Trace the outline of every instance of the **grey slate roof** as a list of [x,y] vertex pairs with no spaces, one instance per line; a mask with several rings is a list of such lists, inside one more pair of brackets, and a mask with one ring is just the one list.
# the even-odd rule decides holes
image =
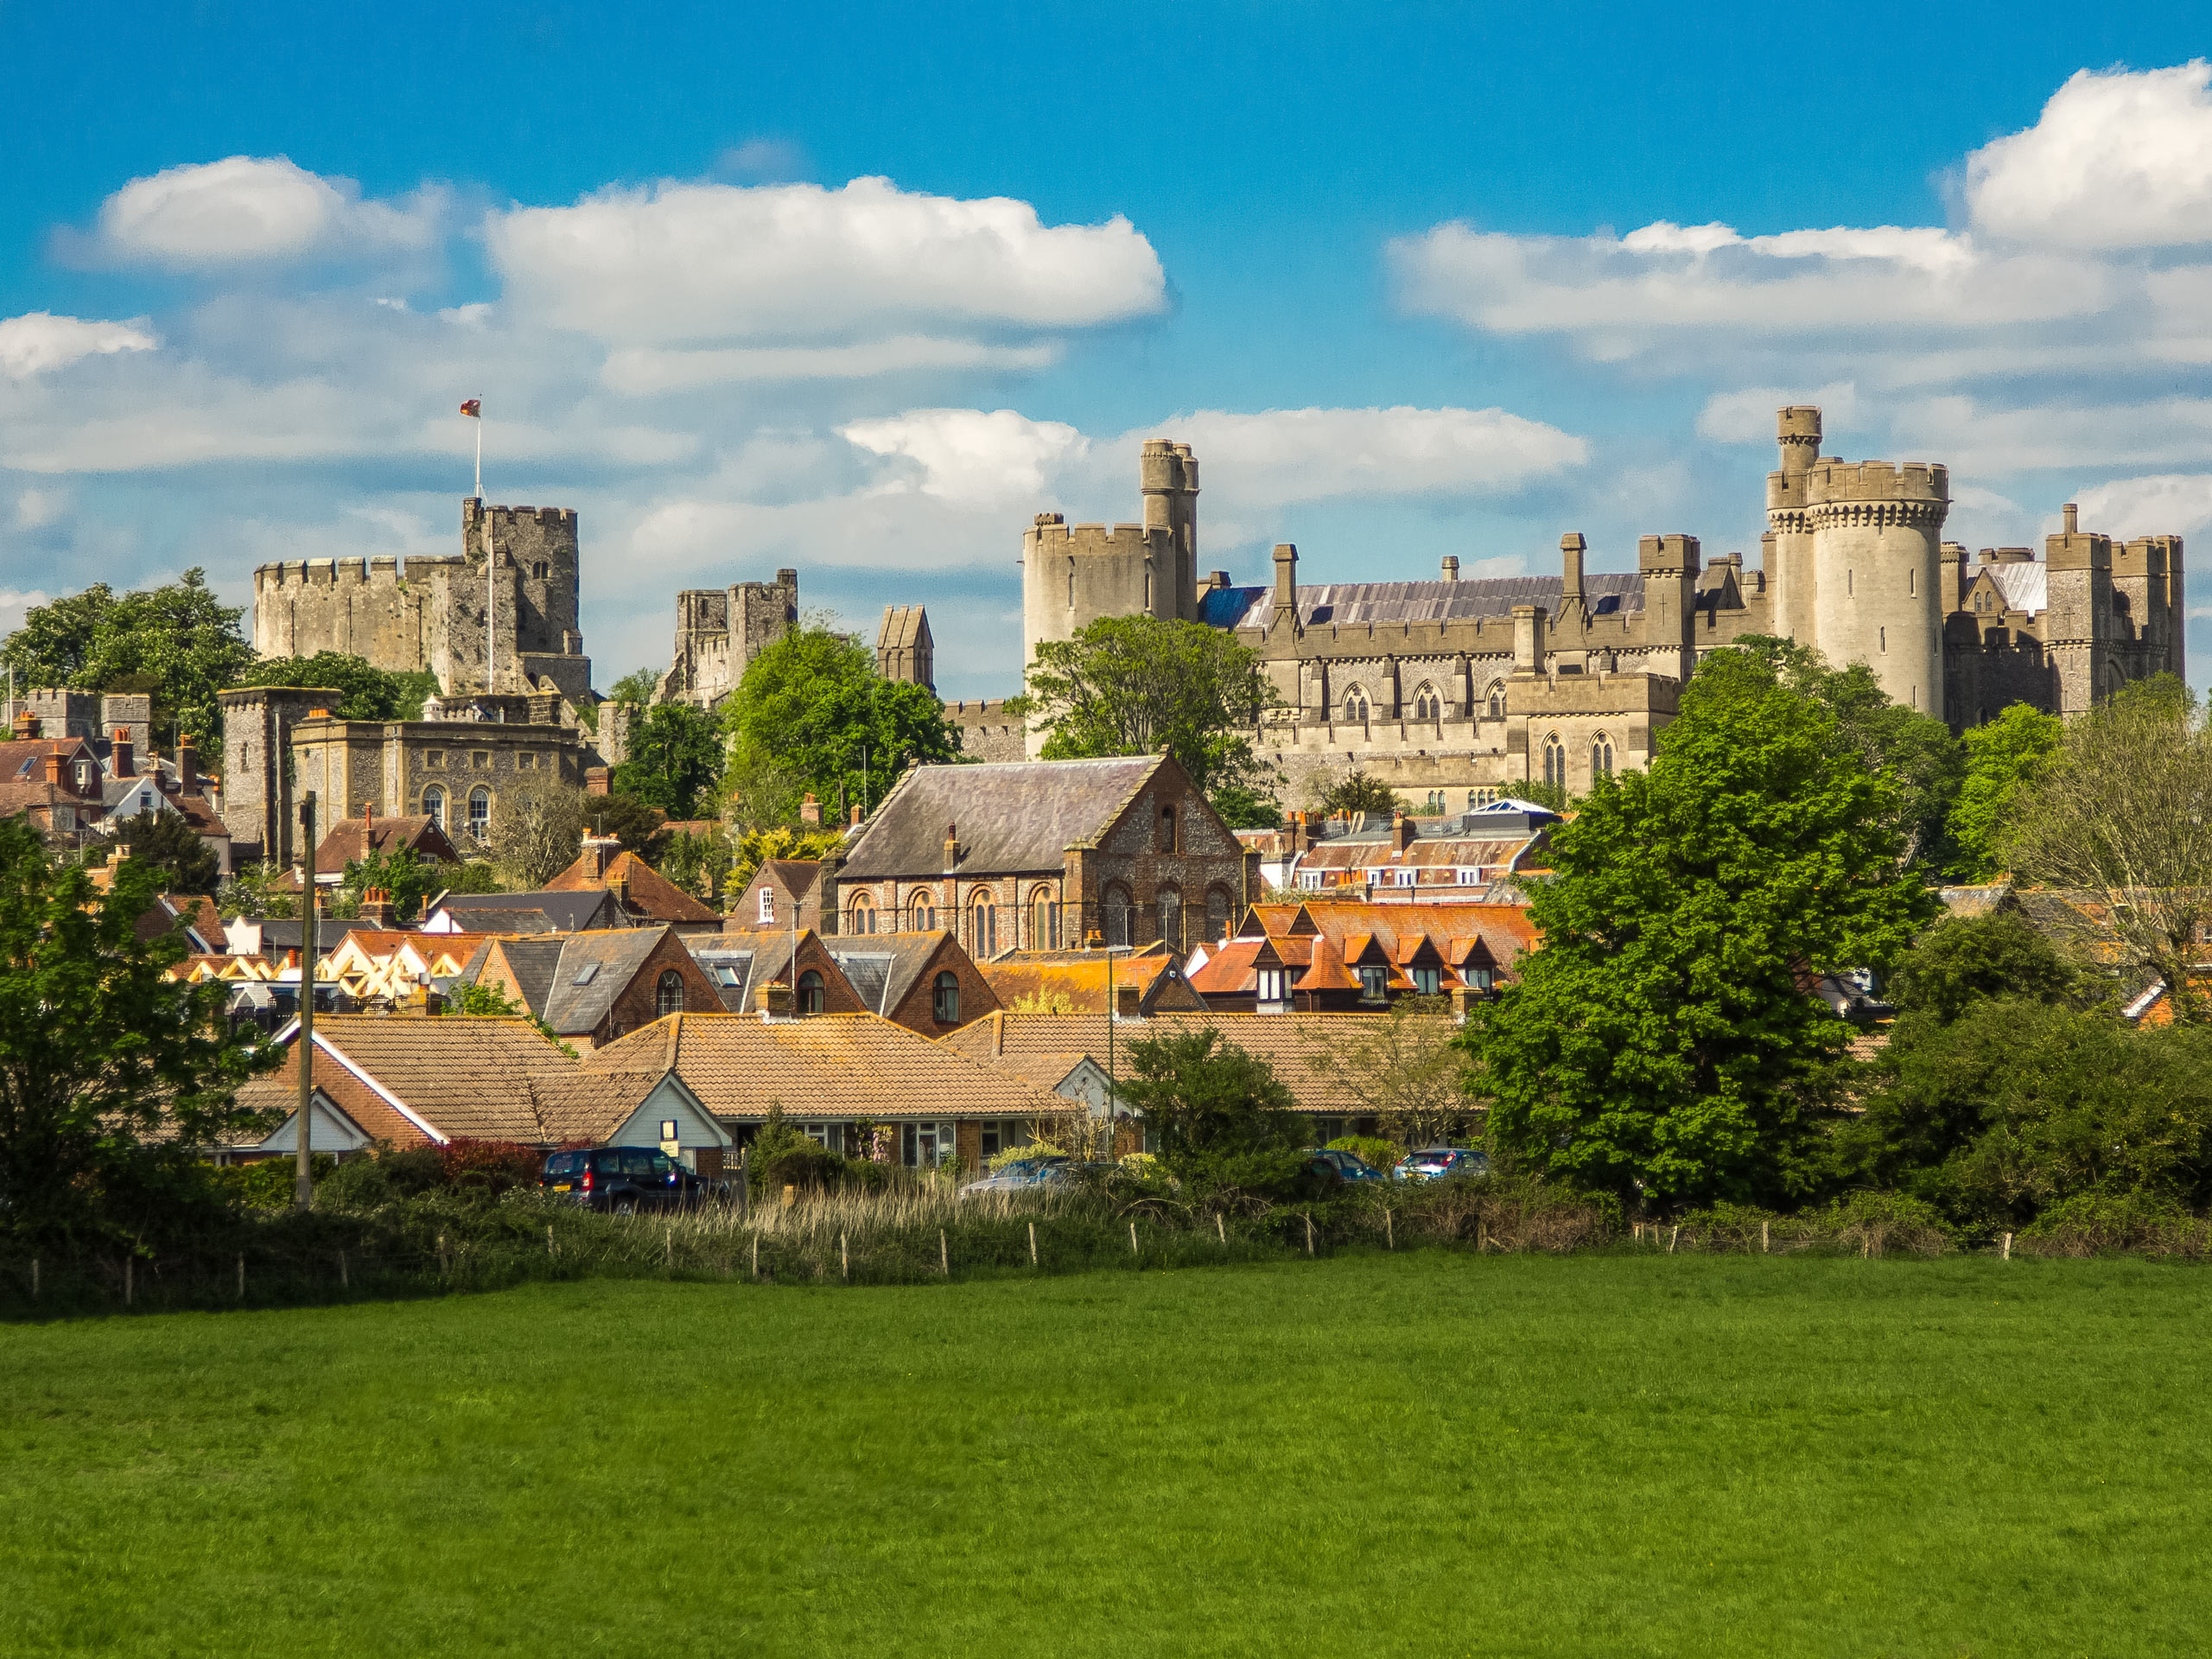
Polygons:
[[518,987],[529,1010],[535,1016],[544,1018],[567,939],[558,936],[500,941],[502,952],[517,980]]
[[[750,995],[761,984],[768,982],[791,952],[786,934],[780,952],[774,951],[775,936],[764,932],[758,935],[758,945],[750,942],[734,948],[719,940],[686,939],[686,946],[715,986],[728,1012],[746,1013]],[[773,962],[763,961],[764,957],[773,954]]]
[[582,931],[561,939],[559,957],[542,1016],[555,1031],[564,1034],[593,1032],[606,1017],[613,1001],[630,982],[670,930],[664,926]]
[[437,906],[436,913],[451,917],[466,931],[488,932],[575,932],[594,928],[621,928],[626,920],[610,893],[601,887],[585,891],[543,891],[515,893],[453,895]]
[[[1516,605],[1541,605],[1552,617],[1560,614],[1565,589],[1563,575],[1473,579],[1456,582],[1414,582],[1300,585],[1297,590],[1298,610],[1302,626],[1451,621],[1508,617]],[[1584,602],[1593,614],[1639,613],[1643,608],[1643,577],[1639,572],[1586,574],[1583,579]],[[1238,619],[1224,626],[1263,629],[1274,611],[1272,589],[1229,589],[1224,593],[1255,594]],[[1201,613],[1209,622],[1216,619],[1203,605]]]
[[870,1012],[887,1016],[903,1000],[948,934],[944,929],[924,931],[839,936],[823,939],[823,944]]
[[1096,760],[917,766],[904,777],[850,843],[842,874],[848,880],[933,878],[944,873],[944,847],[948,826],[957,824],[963,870],[997,873],[1062,870],[1068,845],[1094,842],[1161,766],[1173,764],[1162,755]]

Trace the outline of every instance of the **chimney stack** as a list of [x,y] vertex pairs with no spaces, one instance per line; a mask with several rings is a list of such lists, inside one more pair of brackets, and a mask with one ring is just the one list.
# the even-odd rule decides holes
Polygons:
[[863,823],[863,814],[861,805],[856,802],[850,806],[850,827],[856,830]]
[[944,867],[947,873],[956,868],[960,856],[960,849],[957,836],[957,823],[948,823],[944,846]]
[[2069,502],[2063,506],[2063,533],[2069,536],[2078,534],[2078,506],[2076,503]]
[[111,760],[113,775],[118,779],[127,779],[136,777],[134,750],[129,728],[118,727],[113,729],[111,753]]
[[1459,562],[1456,556],[1445,556],[1441,561],[1441,580],[1446,584],[1456,584],[1459,578]]
[[799,809],[799,816],[803,823],[818,828],[822,823],[822,810],[820,804],[815,795],[810,792],[804,795]]
[[179,793],[182,795],[198,795],[200,791],[200,780],[197,767],[196,736],[193,734],[181,734],[179,740],[176,764]]
[[381,930],[389,931],[396,925],[391,896],[388,890],[372,887],[364,891],[359,909],[359,918],[371,926]]
[[1413,820],[1401,809],[1393,808],[1392,842],[1395,849],[1402,853],[1407,849],[1417,837],[1417,829]]
[[64,758],[60,753],[49,752],[44,758],[44,781],[50,785],[59,785],[63,782]]
[[621,849],[619,837],[588,835],[582,839],[582,853],[590,860],[589,872],[594,879],[603,879],[613,860]]

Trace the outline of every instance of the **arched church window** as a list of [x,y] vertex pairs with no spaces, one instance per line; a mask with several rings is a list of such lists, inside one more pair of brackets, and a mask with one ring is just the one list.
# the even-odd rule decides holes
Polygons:
[[1432,721],[1441,719],[1441,708],[1440,698],[1433,684],[1424,683],[1416,692],[1414,699],[1414,717],[1419,721]]
[[422,801],[423,813],[442,833],[446,829],[446,793],[441,786],[432,785],[423,791]]
[[1506,694],[1503,682],[1492,682],[1486,694],[1487,717],[1495,720],[1503,720],[1506,714]]
[[1344,718],[1346,724],[1365,724],[1370,719],[1370,700],[1363,687],[1355,685],[1346,692],[1344,705]]
[[1592,742],[1592,767],[1593,780],[1599,777],[1611,777],[1614,768],[1614,750],[1612,741],[1607,734],[1599,734]]
[[1542,748],[1542,758],[1544,781],[1548,786],[1563,788],[1567,782],[1566,749],[1559,736],[1554,733],[1545,739]]

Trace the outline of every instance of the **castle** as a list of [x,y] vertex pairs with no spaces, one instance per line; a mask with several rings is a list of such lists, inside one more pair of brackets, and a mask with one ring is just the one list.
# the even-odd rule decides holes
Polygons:
[[1940,536],[1951,506],[1946,467],[1820,456],[1821,410],[1795,406],[1779,412],[1780,467],[1769,475],[1760,568],[1748,570],[1737,553],[1706,562],[1694,536],[1642,537],[1634,572],[1590,572],[1581,534],[1562,537],[1560,575],[1459,581],[1457,558],[1444,558],[1440,581],[1300,585],[1296,547],[1276,546],[1271,587],[1236,587],[1222,570],[1197,582],[1197,463],[1187,445],[1147,441],[1141,458],[1141,524],[1068,525],[1059,513],[1039,513],[1022,540],[1025,659],[1103,616],[1148,613],[1230,630],[1259,653],[1281,702],[1257,733],[1262,757],[1282,768],[1295,795],[1312,776],[1361,768],[1438,811],[1476,805],[1538,782],[1585,791],[1594,774],[1644,766],[1699,656],[1752,634],[1777,634],[1817,649],[1834,664],[1866,663],[1891,698],[1965,728],[2015,702],[2069,715],[2129,681],[2183,670],[2183,545],[2173,535],[2125,542],[2079,529],[2072,505],[2040,562],[2026,549],[1967,550]]
[[307,658],[327,651],[354,655],[387,671],[435,673],[446,695],[559,693],[574,706],[592,702],[591,670],[580,632],[578,527],[574,509],[489,505],[472,496],[461,503],[461,552],[457,556],[304,560],[261,565],[254,572],[254,646],[264,658]]
[[655,702],[683,702],[712,711],[734,690],[754,657],[781,639],[798,620],[798,575],[793,569],[779,569],[774,583],[743,582],[721,589],[686,590],[677,593],[676,633],[671,668],[659,678],[652,699]]

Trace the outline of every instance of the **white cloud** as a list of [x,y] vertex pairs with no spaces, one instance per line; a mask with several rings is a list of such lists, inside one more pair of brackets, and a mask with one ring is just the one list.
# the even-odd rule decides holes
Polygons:
[[20,379],[65,366],[86,357],[156,349],[157,342],[143,318],[130,323],[85,320],[40,311],[0,321],[0,374]]
[[65,492],[32,488],[22,491],[16,497],[14,516],[14,526],[21,531],[42,528],[57,521],[67,509],[69,500]]
[[847,346],[724,347],[687,350],[636,348],[610,353],[601,376],[609,390],[634,396],[734,384],[869,378],[893,374],[957,371],[1030,372],[1052,366],[1062,355],[1057,343],[1001,346],[966,340],[902,335]]
[[1710,442],[1772,444],[1777,441],[1777,411],[1788,406],[1811,404],[1822,410],[1824,438],[1851,429],[1858,418],[1859,396],[1855,383],[1846,380],[1828,383],[1814,389],[1761,386],[1713,395],[1707,401],[1695,423],[1698,435]]
[[901,458],[915,465],[887,480],[883,487],[895,492],[909,490],[963,504],[988,505],[1038,499],[1046,492],[1048,476],[1088,453],[1089,442],[1076,428],[1060,423],[1033,421],[1011,410],[924,409],[887,418],[851,423],[838,429],[848,441],[875,455]]
[[[1428,495],[1493,496],[1510,493],[1541,479],[1583,464],[1589,452],[1584,439],[1499,409],[1354,408],[1314,408],[1244,414],[1208,410],[1175,416],[1144,435],[1170,435],[1193,445],[1205,487],[1238,505],[1285,505],[1344,497]],[[1126,435],[1112,448],[1132,470],[1137,433]]]
[[283,158],[236,156],[217,162],[175,167],[130,182],[105,200],[99,216],[97,247],[111,257],[180,268],[381,250],[423,251],[437,240],[448,206],[445,193],[429,187],[398,201],[365,200],[353,180],[319,176]]
[[40,590],[21,591],[9,588],[0,588],[0,639],[21,626],[28,609],[49,603],[53,596]]
[[2120,479],[2077,492],[2081,523],[2086,527],[2122,539],[2155,534],[2191,535],[2212,524],[2212,474],[2169,474]]
[[2212,241],[2212,65],[2201,59],[2182,66],[2142,72],[2077,72],[2050,99],[2035,126],[1997,140],[1967,157],[1966,199],[1975,226],[1993,234],[2026,242],[2078,249],[2158,247]]
[[902,192],[886,178],[860,178],[835,191],[807,184],[750,188],[671,182],[601,191],[567,207],[518,207],[489,215],[484,228],[491,257],[518,315],[619,344],[654,346],[714,340],[822,340],[913,331],[916,325],[1052,329],[1090,326],[1154,313],[1164,304],[1164,273],[1148,241],[1118,214],[1103,225],[1045,226],[1030,204],[1005,198],[961,200]]

